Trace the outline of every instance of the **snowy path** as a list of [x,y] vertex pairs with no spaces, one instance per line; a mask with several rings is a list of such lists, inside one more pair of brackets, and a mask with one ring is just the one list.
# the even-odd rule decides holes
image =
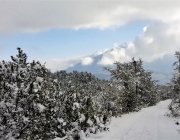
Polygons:
[[170,102],[170,100],[166,100],[159,103],[155,106],[145,108],[138,112],[134,112],[129,114],[123,115],[122,117],[118,118],[112,118],[112,122],[109,126],[110,130],[110,132],[106,132],[95,134],[97,135],[92,135],[88,138],[84,138],[87,140],[116,140],[180,140],[180,133],[176,130],[180,130],[180,125],[176,125],[175,122],[179,121],[180,124],[180,119],[168,118],[170,117],[164,116],[168,110],[168,108],[167,108]]

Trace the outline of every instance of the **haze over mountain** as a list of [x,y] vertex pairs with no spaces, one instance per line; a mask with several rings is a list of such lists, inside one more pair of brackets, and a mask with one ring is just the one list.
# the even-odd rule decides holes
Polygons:
[[[132,43],[128,43],[128,44],[119,45],[115,44],[115,46],[113,48],[104,50],[105,51],[100,52],[96,52],[93,54],[82,58],[80,62],[66,69],[68,71],[66,72],[71,72],[75,70],[80,72],[82,71],[86,71],[91,73],[97,76],[98,78],[103,79],[110,79],[110,75],[109,72],[106,71],[102,68],[105,67],[110,67],[115,68],[114,64],[113,63],[117,61],[118,62],[127,62],[131,60],[130,56],[127,54],[130,53],[130,48],[132,52],[132,50],[131,45],[132,47]],[[173,61],[174,63],[176,59],[175,58],[173,55],[166,55],[162,57],[149,62],[148,61],[144,61],[143,65],[145,69],[153,72],[152,77],[155,80],[159,80],[158,84],[167,84],[172,76],[173,70],[173,65],[172,67]],[[136,55],[135,58],[136,60],[139,59]]]

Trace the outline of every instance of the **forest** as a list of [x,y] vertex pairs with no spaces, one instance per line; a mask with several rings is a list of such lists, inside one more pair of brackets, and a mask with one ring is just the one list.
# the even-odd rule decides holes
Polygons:
[[121,115],[131,112],[137,112],[143,108],[156,105],[160,101],[168,99],[172,100],[169,106],[170,114],[173,117],[180,117],[180,52],[175,52],[175,57],[177,57],[177,61],[172,64],[175,68],[172,79],[165,85],[158,85],[156,81],[152,79],[152,72],[144,69],[143,66],[143,60],[140,59],[136,60],[134,58],[129,62],[122,63],[118,62],[114,62],[116,68],[103,67],[103,69],[109,72],[111,76],[111,80],[102,80],[87,72],[81,72],[75,71],[68,73],[64,70],[53,73],[38,61],[28,62],[27,60],[28,56],[21,48],[17,48],[18,52],[16,56],[11,56],[11,61],[7,62],[3,60],[0,63],[0,139],[7,140],[25,139],[28,140],[50,140],[58,137],[67,140],[79,140],[82,132],[88,137],[91,133],[96,134],[97,132],[110,131],[108,126],[111,122],[111,117],[121,117]]

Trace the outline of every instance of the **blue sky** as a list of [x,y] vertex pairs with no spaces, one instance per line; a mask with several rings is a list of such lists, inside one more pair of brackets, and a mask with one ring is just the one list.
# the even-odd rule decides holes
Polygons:
[[0,58],[4,60],[9,60],[11,55],[16,55],[16,47],[21,47],[28,55],[30,59],[38,59],[40,58],[44,60],[48,60],[54,58],[66,58],[74,56],[84,56],[89,55],[97,51],[103,51],[104,49],[113,47],[114,43],[122,44],[134,40],[135,36],[142,33],[143,27],[147,26],[147,22],[142,21],[140,22],[136,22],[132,23],[119,27],[115,29],[112,28],[108,29],[77,29],[79,30],[73,29],[53,29],[46,31],[34,33],[16,33],[4,35],[0,35],[0,42],[4,49],[0,53]]
[[144,1],[140,0],[130,0],[126,1],[116,0],[53,0],[38,0],[34,1],[26,0],[22,1],[14,0],[0,0],[0,59],[3,60],[9,61],[11,55],[17,55],[16,47],[20,47],[27,53],[29,62],[33,60],[33,59],[41,61],[42,63],[47,62],[46,66],[54,71],[67,68],[79,62],[83,62],[83,64],[89,64],[93,62],[93,58],[86,58],[87,55],[90,55],[97,51],[103,52],[105,50],[124,43],[129,43],[127,48],[119,50],[115,49],[111,52],[103,55],[102,59],[96,64],[105,65],[110,65],[115,61],[128,61],[133,57],[140,58],[149,63],[160,63],[160,60],[168,59],[169,56],[173,57],[174,52],[180,50],[180,13],[180,1],[174,0],[148,0]]

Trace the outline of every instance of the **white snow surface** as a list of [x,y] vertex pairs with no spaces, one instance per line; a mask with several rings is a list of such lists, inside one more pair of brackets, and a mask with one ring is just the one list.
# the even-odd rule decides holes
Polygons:
[[41,112],[45,111],[43,110],[46,109],[46,107],[39,103],[37,105],[40,111]]
[[95,134],[91,134],[88,138],[84,137],[81,139],[86,140],[180,140],[180,125],[176,125],[177,120],[180,124],[180,119],[176,118],[171,118],[165,114],[169,113],[168,106],[170,104],[171,100],[165,100],[167,101],[162,101],[155,106],[144,108],[138,112],[134,112],[127,114],[121,116],[123,117],[113,118],[112,117],[112,121],[110,125],[108,126],[110,130],[110,132],[103,132]]
[[36,81],[38,82],[42,82],[43,80],[43,78],[41,77],[36,77]]

